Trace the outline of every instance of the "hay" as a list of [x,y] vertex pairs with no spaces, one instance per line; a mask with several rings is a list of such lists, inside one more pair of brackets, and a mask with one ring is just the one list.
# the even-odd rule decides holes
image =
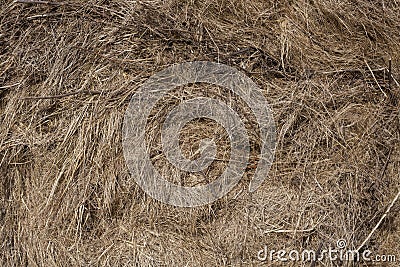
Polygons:
[[[2,0],[0,4],[0,184],[0,261],[2,266],[221,266],[260,265],[256,253],[266,245],[272,249],[309,249],[326,248],[340,239],[346,239],[348,248],[355,249],[368,237],[400,189],[399,107],[400,51],[400,2],[348,0],[216,1],[90,1],[36,2]],[[148,197],[129,175],[122,153],[121,132],[124,113],[135,90],[151,75],[174,63],[196,60],[220,62],[241,70],[260,86],[273,109],[278,137],[276,157],[267,181],[252,195],[246,190],[257,160],[257,128],[247,107],[223,89],[205,85],[185,86],[174,91],[158,107],[148,125],[148,139],[153,163],[162,171],[189,185],[203,182],[203,175],[191,176],[173,169],[160,154],[159,127],[170,106],[197,95],[212,95],[232,102],[248,125],[252,143],[252,160],[241,183],[224,198],[208,206],[190,209],[167,206]],[[194,157],[200,138],[210,137],[219,141],[218,160],[207,171],[211,178],[220,173],[229,154],[227,134],[211,121],[199,120],[188,125],[181,134],[182,149],[187,157]],[[381,254],[396,254],[400,260],[399,202],[395,204],[364,247]],[[347,263],[326,261],[328,267]],[[392,66],[390,83],[388,65],[390,57]],[[309,266],[309,261],[292,265]]]

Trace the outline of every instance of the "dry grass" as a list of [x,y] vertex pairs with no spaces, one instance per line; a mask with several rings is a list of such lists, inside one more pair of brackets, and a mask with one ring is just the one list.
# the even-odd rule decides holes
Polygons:
[[[7,0],[0,0],[0,264],[4,266],[254,266],[261,265],[256,253],[266,245],[272,249],[316,249],[321,245],[324,249],[343,237],[351,249],[357,248],[375,227],[400,188],[399,96],[400,60],[400,1],[321,0],[145,1],[88,1],[76,0],[59,2],[17,3]],[[278,138],[276,158],[267,180],[257,192],[249,194],[246,187],[255,167],[250,164],[243,180],[230,194],[209,206],[192,209],[176,208],[162,204],[146,196],[129,175],[122,153],[121,132],[124,113],[135,90],[151,75],[171,64],[196,60],[217,61],[242,70],[261,87],[274,112]],[[175,174],[185,183],[201,182],[201,175],[191,177],[170,167],[159,153],[159,124],[171,104],[198,95],[216,95],[229,102],[235,96],[206,84],[176,89],[159,107],[158,117],[149,121],[149,143],[155,165],[161,170]],[[396,254],[400,261],[400,203],[396,202],[365,247],[377,253]],[[223,130],[208,120],[199,120],[187,126],[181,136],[182,146],[187,156],[194,156],[200,137],[216,137],[219,143],[218,157],[226,160],[229,143]],[[233,102],[250,127],[254,118],[238,100]],[[257,154],[257,129],[251,130],[253,161]],[[218,174],[225,166],[222,160],[207,170],[211,176]],[[350,266],[347,262],[326,262],[324,266]],[[389,87],[388,58],[392,59],[392,80]],[[287,266],[311,266],[308,261]],[[362,262],[355,266],[373,266]]]

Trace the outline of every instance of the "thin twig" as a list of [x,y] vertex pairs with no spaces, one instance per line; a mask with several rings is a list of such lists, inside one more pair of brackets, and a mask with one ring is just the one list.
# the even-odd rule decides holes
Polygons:
[[3,86],[0,86],[0,90],[6,89],[20,85],[20,83],[16,83],[16,84],[7,85]]
[[27,19],[31,19],[44,18],[48,17],[59,16],[69,14],[69,12],[64,12],[62,13],[49,13],[37,15],[27,17]]
[[400,87],[400,85],[398,81],[392,76],[392,80],[395,82],[398,87]]
[[63,2],[56,2],[50,1],[34,0],[15,0],[14,3],[31,4],[39,4],[56,5],[64,5],[67,3]]
[[63,94],[59,95],[49,96],[28,97],[22,98],[19,100],[32,100],[49,99],[53,99],[66,97],[79,94],[96,95],[104,93],[105,92],[95,91],[90,91],[84,90],[86,91],[80,91]]
[[397,201],[399,199],[400,195],[400,189],[398,193],[392,201],[388,208],[379,221],[367,237],[358,248],[357,251],[360,251],[363,246],[368,242],[376,230],[378,229],[382,222],[386,217],[390,211],[391,209]]
[[389,73],[389,77],[388,86],[390,92],[391,90],[391,84],[392,70],[392,66],[391,57],[389,60],[389,67],[388,65],[389,70],[388,68]]
[[366,60],[364,60],[370,72],[371,72],[372,76],[374,79],[379,88],[386,98],[387,96],[387,95],[383,90],[379,84],[379,83],[376,78],[374,74],[372,69],[370,67]]
[[394,81],[397,86],[400,87],[400,85],[398,81],[393,77],[392,72],[392,63],[390,58],[389,61],[389,90],[391,87],[391,81]]
[[304,233],[311,232],[315,230],[314,228],[310,228],[308,229],[302,229],[298,230],[300,229],[295,230],[297,229],[292,230],[288,229],[279,229],[273,230],[275,229],[269,230],[264,231],[264,234],[271,233]]
[[[390,160],[391,154],[392,156],[393,147],[392,145],[387,156],[385,164],[381,173],[379,181],[381,181],[384,177],[386,170],[388,166],[388,164]],[[370,190],[375,184],[375,182],[372,182],[372,183],[369,187]]]
[[384,178],[385,174],[386,171],[391,157],[393,149],[393,146],[391,146],[389,151],[387,157],[384,167],[382,171],[381,176],[379,181],[380,181]]
[[[326,71],[316,71],[316,73],[321,74],[328,74],[345,73],[361,73],[364,71],[360,69],[338,69],[340,70]],[[377,71],[382,71],[386,69],[383,67],[381,68],[373,69],[372,71],[376,72]]]
[[220,50],[214,39],[211,34],[207,28],[208,27],[204,27],[204,28],[209,36],[211,40],[216,48],[217,52],[217,61],[219,64],[220,60]]

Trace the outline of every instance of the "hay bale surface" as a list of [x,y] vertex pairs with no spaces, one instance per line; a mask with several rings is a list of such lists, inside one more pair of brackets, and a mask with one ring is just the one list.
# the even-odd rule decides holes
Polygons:
[[[147,1],[93,1],[71,0],[61,2],[1,0],[0,8],[0,265],[6,266],[256,266],[264,264],[257,259],[257,252],[263,248],[296,250],[326,248],[340,239],[346,240],[348,248],[357,249],[375,227],[400,189],[399,97],[400,65],[400,5],[399,1],[321,0]],[[262,90],[274,113],[278,137],[276,157],[266,182],[252,195],[247,190],[260,150],[253,116],[246,106],[222,88],[201,84],[184,86],[175,90],[159,104],[148,124],[148,144],[154,165],[162,172],[187,185],[204,183],[202,175],[189,175],[170,166],[160,151],[160,125],[169,110],[184,99],[200,96],[220,97],[241,113],[248,126],[252,144],[251,161],[240,184],[225,197],[210,205],[191,209],[165,205],[147,196],[129,175],[122,153],[122,122],[130,98],[147,78],[171,64],[196,60],[203,60],[223,63],[245,72]],[[212,121],[199,120],[185,126],[180,136],[184,155],[193,159],[201,138],[217,139],[219,159],[206,172],[211,179],[221,173],[229,156],[229,140],[223,129]],[[400,262],[399,202],[395,204],[363,248],[382,254],[396,254]],[[326,266],[339,266],[347,263],[325,261]],[[310,266],[310,262],[295,262],[293,266]],[[389,58],[393,79],[389,82]]]

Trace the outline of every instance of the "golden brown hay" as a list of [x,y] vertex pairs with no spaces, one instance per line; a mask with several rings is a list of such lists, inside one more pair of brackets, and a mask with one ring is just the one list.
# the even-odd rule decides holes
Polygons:
[[[69,0],[61,2],[0,0],[0,266],[228,266],[281,266],[279,262],[261,262],[256,255],[262,248],[295,250],[326,248],[340,239],[346,240],[348,249],[356,249],[367,240],[363,248],[381,254],[395,254],[400,262],[400,201],[393,201],[400,190],[400,93],[400,2],[396,0],[369,1],[357,0],[212,0],[199,1]],[[202,175],[189,175],[170,166],[160,151],[160,126],[170,107],[194,96],[215,96],[234,103],[250,131],[251,161],[241,182],[226,196],[210,205],[193,208],[179,208],[163,204],[146,195],[129,174],[122,152],[122,127],[125,111],[135,90],[150,76],[172,64],[199,60],[218,62],[231,66],[245,73],[261,88],[273,111],[277,130],[277,148],[274,162],[264,185],[252,194],[247,190],[256,162],[259,147],[254,119],[247,106],[224,89],[206,84],[187,85],[176,89],[159,103],[148,123],[148,143],[154,165],[162,172],[189,185],[204,183]],[[208,170],[207,178],[221,174],[229,157],[229,141],[223,128],[209,120],[198,120],[187,125],[180,134],[183,153],[193,159],[201,138],[214,137],[218,143],[217,160]],[[326,260],[318,266],[352,266],[346,262]],[[289,262],[288,266],[314,266],[309,262]],[[374,266],[369,262],[359,262],[354,266]],[[378,266],[398,266],[398,262]]]

